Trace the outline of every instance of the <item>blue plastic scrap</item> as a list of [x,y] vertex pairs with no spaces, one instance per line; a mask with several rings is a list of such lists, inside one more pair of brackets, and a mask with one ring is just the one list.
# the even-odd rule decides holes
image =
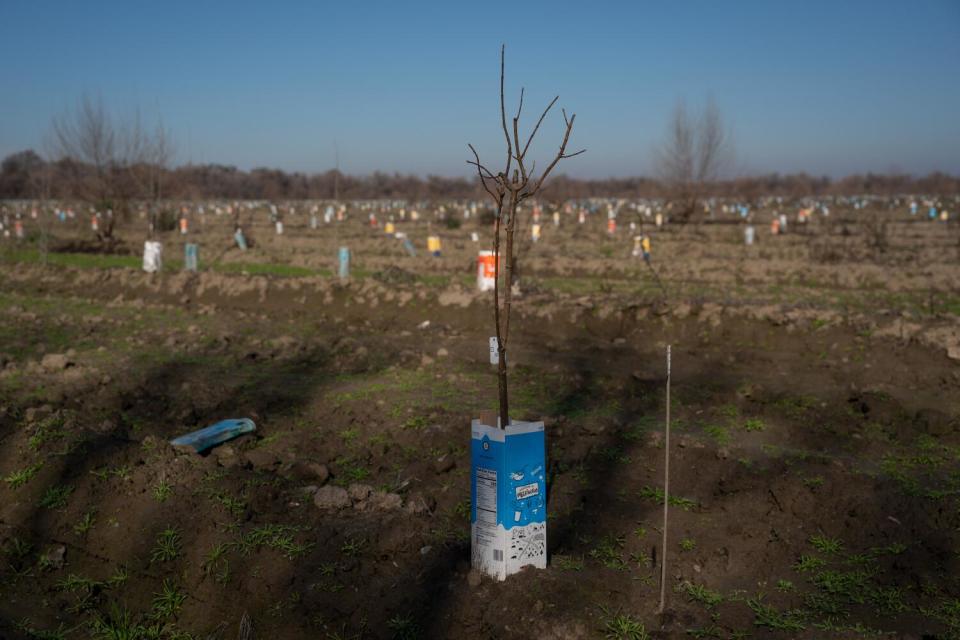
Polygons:
[[171,440],[170,443],[175,446],[188,446],[193,448],[199,453],[246,433],[252,432],[256,429],[255,424],[252,420],[245,418],[240,419],[228,419]]

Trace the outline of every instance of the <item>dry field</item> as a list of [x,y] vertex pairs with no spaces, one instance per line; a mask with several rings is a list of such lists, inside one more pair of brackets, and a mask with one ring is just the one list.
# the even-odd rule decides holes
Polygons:
[[[249,623],[256,638],[693,638],[960,637],[960,224],[922,221],[876,203],[861,211],[836,205],[831,214],[776,238],[758,221],[758,243],[744,247],[742,226],[729,219],[659,231],[646,219],[660,284],[632,249],[625,213],[613,238],[599,213],[580,226],[568,215],[557,229],[545,214],[541,241],[524,248],[510,368],[514,417],[547,422],[550,566],[497,583],[470,573],[469,420],[496,404],[496,378],[486,348],[493,327],[490,295],[475,291],[476,253],[490,243],[486,223],[396,222],[419,249],[415,258],[353,206],[346,221],[310,227],[308,214],[286,215],[284,235],[276,236],[263,208],[243,212],[242,222],[254,245],[244,253],[232,245],[230,217],[192,214],[190,235],[164,231],[165,269],[152,275],[138,269],[144,234],[140,219],[118,225],[118,243],[103,254],[84,224],[28,223],[25,241],[0,238],[0,638],[234,638]],[[657,616],[663,489],[664,351],[673,344],[670,529],[667,610]],[[202,456],[172,449],[169,439],[223,419],[251,417],[258,429]],[[186,240],[200,244],[200,273],[179,269]],[[352,278],[344,283],[335,277],[338,246],[352,251]],[[444,242],[440,258],[425,254],[429,232]]]

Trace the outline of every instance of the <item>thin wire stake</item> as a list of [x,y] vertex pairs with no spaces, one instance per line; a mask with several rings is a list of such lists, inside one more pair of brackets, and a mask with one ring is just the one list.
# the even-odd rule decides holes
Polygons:
[[658,613],[663,613],[665,605],[667,566],[668,518],[669,494],[669,471],[670,449],[670,397],[671,375],[671,345],[667,345],[666,410],[665,446],[664,493],[664,502],[661,559],[661,573],[660,600]]

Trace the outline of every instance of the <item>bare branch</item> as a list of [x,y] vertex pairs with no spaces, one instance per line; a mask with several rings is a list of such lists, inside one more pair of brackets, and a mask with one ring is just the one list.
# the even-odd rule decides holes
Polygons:
[[513,154],[510,137],[507,127],[504,93],[505,63],[505,43],[501,48],[501,62],[500,85],[500,101],[502,128],[504,133],[507,147],[507,154],[506,167],[504,174],[508,176],[510,171]]
[[[555,96],[553,100],[550,102],[541,115],[537,123],[531,133],[524,147],[523,151],[520,155],[521,157],[525,157],[528,149],[538,130],[541,124],[550,110],[558,100],[560,96]],[[564,112],[564,118],[566,122],[566,116]]]
[[499,206],[502,201],[502,195],[499,195],[489,188],[486,181],[487,178],[482,173],[486,172],[490,179],[497,180],[490,171],[480,163],[478,154],[472,144],[468,144],[468,146],[475,156],[476,161],[467,161],[468,164],[476,165],[479,177],[482,185],[485,190]]
[[[536,184],[533,190],[528,193],[526,197],[536,194],[541,189],[543,183],[560,160],[564,158],[567,144],[575,122],[576,114],[573,114],[568,120],[564,111],[564,117],[566,124],[565,133],[559,149],[558,153],[539,179]],[[571,155],[580,155],[584,150]]]

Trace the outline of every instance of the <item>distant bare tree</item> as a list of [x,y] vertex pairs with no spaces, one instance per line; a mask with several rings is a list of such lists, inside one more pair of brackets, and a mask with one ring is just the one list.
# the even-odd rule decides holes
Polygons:
[[134,198],[148,196],[159,197],[160,182],[172,155],[169,133],[161,124],[152,134],[144,131],[138,113],[128,120],[118,120],[107,111],[99,98],[95,101],[85,94],[73,110],[54,118],[52,125],[52,142],[55,153],[62,159],[71,160],[76,169],[71,182],[71,192],[74,197],[98,209],[111,210],[114,215],[107,217],[97,235],[102,242],[112,242],[115,217],[129,216],[131,202]]
[[155,231],[161,228],[160,220],[161,214],[160,207],[165,194],[164,189],[165,179],[169,174],[170,164],[175,153],[172,136],[161,120],[159,120],[147,147],[144,160],[146,165],[143,169],[147,175],[149,195],[151,200],[149,214],[150,218],[149,233],[151,237]]
[[711,98],[700,115],[691,116],[682,100],[677,102],[669,123],[665,142],[656,150],[655,159],[659,175],[668,188],[671,200],[677,208],[671,217],[682,223],[689,222],[694,215],[710,184],[716,182],[731,153],[731,139],[718,106]]

